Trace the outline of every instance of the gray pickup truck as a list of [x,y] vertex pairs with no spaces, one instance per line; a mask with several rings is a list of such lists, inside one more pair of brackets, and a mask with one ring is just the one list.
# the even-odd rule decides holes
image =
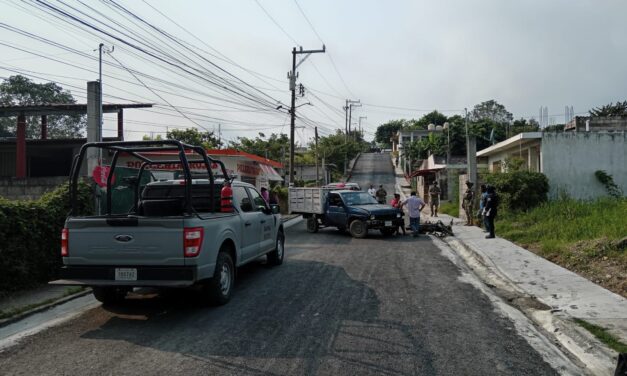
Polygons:
[[[142,182],[142,175],[154,163],[180,163],[185,179],[157,181],[135,186],[136,204],[125,213],[111,213],[113,172],[107,178],[105,213],[90,217],[68,216],[62,235],[62,263],[61,278],[51,284],[92,286],[95,298],[104,303],[112,303],[120,300],[135,287],[180,288],[195,287],[209,301],[215,304],[226,304],[231,296],[237,268],[264,255],[273,266],[282,264],[284,256],[284,232],[278,207],[270,207],[252,184],[231,181],[232,197],[224,197],[224,179],[215,178],[210,166],[218,164],[229,183],[226,170],[221,162],[208,157],[202,148],[183,144],[177,141],[139,141],[133,142],[89,143],[84,145],[74,162],[71,178],[71,198],[76,197],[80,166],[88,147],[102,148],[112,154],[110,171],[114,171],[118,154],[132,155],[143,161],[135,182]],[[188,165],[193,161],[186,159],[190,151],[196,152],[207,167],[207,179],[193,179]],[[179,160],[167,161],[149,159],[156,149],[178,152]]]

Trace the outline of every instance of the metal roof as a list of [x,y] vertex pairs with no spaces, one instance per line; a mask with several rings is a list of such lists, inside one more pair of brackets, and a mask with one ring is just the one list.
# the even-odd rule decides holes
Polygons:
[[[0,117],[7,117],[23,115],[26,116],[53,115],[79,115],[87,113],[87,104],[42,104],[38,105],[12,105],[4,106],[0,105]],[[130,104],[103,104],[103,113],[114,113],[121,109],[130,108],[149,108],[154,105],[150,103],[132,103]]]

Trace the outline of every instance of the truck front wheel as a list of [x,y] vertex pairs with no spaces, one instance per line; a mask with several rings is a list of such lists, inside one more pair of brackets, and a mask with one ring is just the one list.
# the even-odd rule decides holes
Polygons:
[[307,231],[311,233],[315,233],[318,232],[319,228],[319,226],[318,219],[314,217],[311,217],[307,219]]
[[277,235],[276,245],[274,250],[267,254],[268,263],[273,266],[277,266],[282,264],[284,259],[284,235],[280,230]]
[[203,289],[208,298],[208,302],[213,305],[224,305],[230,300],[235,278],[235,272],[233,260],[227,252],[221,250],[218,255],[213,277],[206,284]]
[[364,220],[354,219],[350,224],[349,230],[351,235],[356,238],[364,238],[366,237],[368,233],[367,225]]

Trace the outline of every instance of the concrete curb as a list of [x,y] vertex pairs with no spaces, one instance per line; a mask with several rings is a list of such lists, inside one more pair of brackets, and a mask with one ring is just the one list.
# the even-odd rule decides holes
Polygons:
[[86,290],[64,297],[49,303],[32,309],[18,314],[8,318],[0,320],[0,328],[14,323],[34,314],[42,312],[54,307],[75,299],[86,295],[91,294],[92,290],[88,287]]
[[573,358],[577,360],[592,375],[613,375],[618,354],[609,348],[586,330],[574,322],[572,317],[562,312],[540,308],[532,303],[540,301],[519,287],[511,280],[479,250],[468,245],[456,237],[441,239],[448,245],[460,256],[477,277],[503,297],[511,305],[522,312],[526,316],[549,338],[553,340]]
[[285,229],[289,228],[303,221],[303,217],[299,215],[299,216],[290,219],[284,222],[283,223],[284,230]]
[[351,166],[347,169],[347,173],[345,177],[345,181],[347,182],[351,179],[352,175],[352,171],[355,165],[360,157],[362,153],[360,151],[355,158],[349,162],[349,166]]

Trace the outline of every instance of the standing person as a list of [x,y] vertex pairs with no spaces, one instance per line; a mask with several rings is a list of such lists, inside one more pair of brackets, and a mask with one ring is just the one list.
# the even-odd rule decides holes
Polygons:
[[371,196],[376,198],[376,191],[373,185],[371,183],[370,187],[367,192],[368,192]]
[[463,199],[463,207],[466,215],[467,221],[466,226],[470,226],[473,225],[474,209],[474,202],[475,194],[473,188],[474,183],[470,181],[466,182],[467,189],[464,194]]
[[494,187],[488,184],[487,189],[487,194],[485,202],[484,212],[486,228],[489,233],[486,237],[488,239],[495,238],[495,230],[494,221],[497,215],[499,200],[498,196]]
[[383,185],[380,185],[378,190],[376,192],[376,197],[377,201],[381,204],[385,204],[386,201],[387,193],[383,187]]
[[[402,214],[402,204],[400,196],[400,194],[396,193],[395,193],[393,198],[390,203],[391,206],[401,211],[401,216]],[[399,227],[402,231],[404,236],[405,234],[406,236],[406,231],[405,227],[404,220],[403,221],[396,230],[396,234],[400,234]]]
[[430,189],[429,188],[430,202],[430,206],[431,216],[434,217],[438,217],[438,210],[440,202],[440,197],[441,191],[436,180],[434,182]]
[[261,195],[266,202],[267,203],[269,203],[270,198],[269,193],[266,187],[262,187],[261,190]]
[[270,194],[270,196],[269,203],[272,205],[278,205],[279,203],[279,199],[278,195],[276,191],[272,191]]
[[485,206],[485,201],[487,197],[487,188],[486,184],[481,184],[480,188],[481,192],[479,206],[480,204],[479,210],[477,214],[477,219],[478,219],[480,223],[479,224],[480,226],[484,226],[484,232],[489,232],[487,231],[487,227],[485,224],[485,217],[483,214],[483,210]]
[[416,238],[419,234],[420,213],[426,204],[422,199],[416,196],[416,192],[412,191],[410,197],[404,202],[400,205],[404,206],[406,205],[408,209],[410,221],[410,226],[412,230],[412,236]]

